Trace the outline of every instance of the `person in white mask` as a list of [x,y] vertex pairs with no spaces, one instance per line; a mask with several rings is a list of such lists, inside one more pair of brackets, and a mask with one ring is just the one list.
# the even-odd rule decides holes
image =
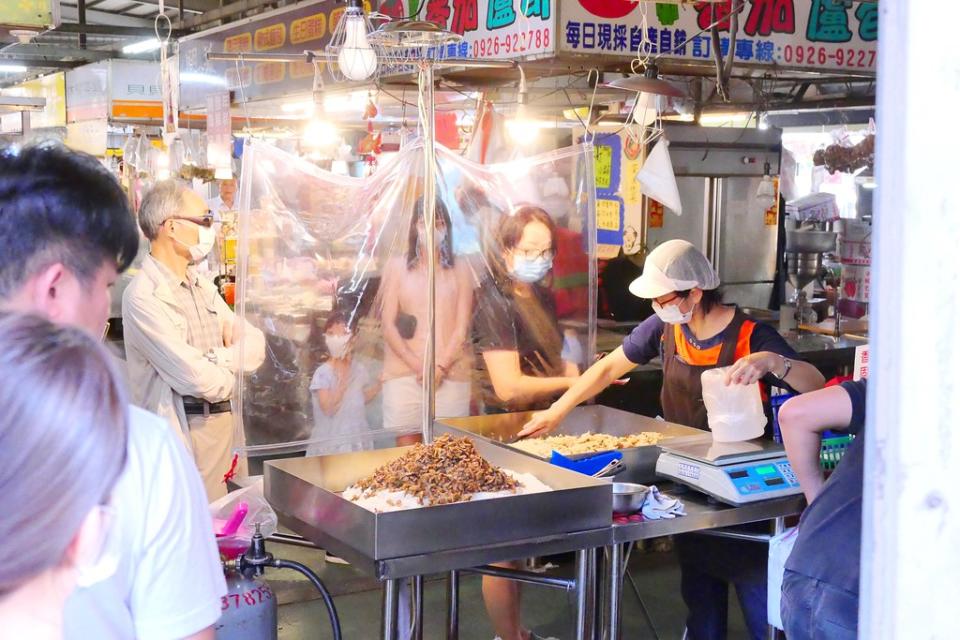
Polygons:
[[125,465],[128,422],[127,407],[121,381],[106,350],[80,329],[55,325],[35,315],[0,313],[0,401],[4,409],[0,417],[0,531],[4,543],[0,548],[0,637],[62,640],[66,600],[76,587],[87,587],[110,577],[117,568],[118,560],[111,536],[112,491]]
[[356,342],[355,324],[342,312],[334,312],[327,319],[324,326],[324,339],[330,358],[317,368],[311,381],[310,388],[314,421],[314,427],[305,453],[310,456],[363,450],[369,443],[370,427],[367,420],[365,406],[380,392],[381,384],[379,378],[371,378],[367,368],[354,356],[353,349]]
[[[480,287],[474,324],[475,342],[481,355],[480,364],[487,374],[481,378],[484,410],[487,414],[542,409],[577,380],[579,371],[564,344],[564,336],[558,321],[554,293],[550,286],[557,243],[557,224],[543,208],[531,205],[522,205],[501,216],[492,232],[485,238],[487,267],[491,275]],[[538,637],[523,625],[521,619],[521,596],[519,584],[503,578],[484,576],[482,588],[485,605],[497,638],[501,640],[534,640]],[[499,566],[521,568],[519,563],[507,563]]]
[[[213,246],[212,217],[202,198],[188,188],[173,181],[160,182],[145,196],[139,214],[139,225],[151,244],[149,255],[123,295],[122,312],[125,345],[133,403],[166,418],[192,452],[211,502],[227,493],[223,477],[231,470],[234,447],[243,445],[234,440],[231,402],[238,370],[253,372],[264,360],[265,344],[262,332],[236,317],[221,297],[214,284],[198,274],[193,265],[203,260]],[[242,361],[239,347],[243,340]]]
[[[719,277],[707,258],[689,242],[674,239],[658,246],[646,258],[642,275],[628,287],[634,295],[651,300],[655,313],[638,325],[619,347],[589,368],[567,391],[546,410],[535,414],[520,433],[520,437],[539,436],[551,432],[575,406],[589,399],[639,365],[659,357],[663,364],[662,407],[665,420],[701,429],[708,429],[700,382],[701,372],[718,367],[729,367],[726,384],[760,384],[765,399],[770,385],[802,393],[822,388],[825,377],[811,364],[798,360],[796,353],[772,326],[752,321],[736,307],[723,304]],[[766,549],[761,545],[723,541],[683,535],[676,540],[681,563],[682,593],[688,608],[687,630],[690,640],[726,638],[728,582],[735,585],[751,639],[766,638]]]

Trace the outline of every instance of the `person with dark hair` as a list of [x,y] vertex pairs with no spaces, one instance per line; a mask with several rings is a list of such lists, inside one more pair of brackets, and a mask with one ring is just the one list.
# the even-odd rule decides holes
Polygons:
[[524,204],[501,218],[492,234],[487,238],[486,257],[491,276],[481,286],[475,328],[477,346],[482,356],[482,366],[486,374],[483,383],[483,398],[487,412],[516,411],[547,407],[553,398],[570,387],[579,372],[576,365],[563,359],[563,334],[558,324],[555,299],[548,283],[552,270],[557,236],[556,223],[542,208]]
[[150,243],[150,252],[123,295],[122,310],[126,356],[135,404],[167,418],[175,432],[181,435],[200,471],[210,502],[226,494],[225,474],[230,472],[235,448],[244,444],[236,441],[231,404],[238,372],[250,373],[258,368],[265,358],[265,339],[263,333],[233,313],[214,284],[198,272],[196,265],[205,259],[214,243],[213,220],[202,198],[184,185],[170,180],[156,183],[145,196],[139,212],[139,226]]
[[[419,430],[422,407],[421,390],[426,342],[429,332],[427,317],[427,250],[422,198],[416,204],[411,216],[405,257],[388,262],[384,272],[381,319],[385,338],[383,400],[384,428],[396,430]],[[435,230],[436,260],[436,353],[435,357],[436,413],[437,417],[457,417],[469,414],[472,355],[467,341],[474,301],[469,266],[454,256],[449,214],[439,198],[436,202]],[[404,436],[399,441],[409,443],[415,436]]]
[[309,388],[311,395],[314,420],[314,426],[306,452],[309,456],[362,450],[369,442],[364,436],[369,435],[370,427],[367,421],[365,406],[380,392],[381,384],[379,379],[371,377],[366,367],[354,357],[353,350],[356,340],[356,322],[342,312],[334,312],[327,319],[324,325],[325,346],[330,357],[316,369]]
[[[211,639],[226,587],[201,481],[192,461],[165,421],[130,405],[126,438],[127,462],[112,493],[116,519],[113,527],[120,553],[118,570],[106,580],[77,590],[67,600],[64,622],[66,639]],[[137,226],[119,183],[93,156],[70,151],[57,143],[0,150],[0,309],[37,314],[58,324],[76,326],[99,339],[108,318],[111,285],[135,257],[138,244]]]
[[[521,411],[544,407],[578,378],[577,365],[564,359],[564,337],[558,322],[554,295],[549,285],[557,243],[557,227],[550,215],[540,207],[523,205],[502,216],[486,240],[486,261],[492,276],[481,285],[475,328],[475,339],[485,374],[482,387],[485,412]],[[484,575],[482,588],[486,608],[498,638],[502,640],[528,640],[537,636],[521,625],[519,584],[506,579]],[[520,568],[517,563],[507,563],[500,566]]]
[[[725,383],[749,385],[761,383],[763,393],[771,385],[802,393],[821,388],[825,378],[813,365],[803,362],[773,327],[752,321],[738,308],[721,304],[720,278],[706,257],[686,240],[671,240],[655,248],[645,260],[643,274],[630,285],[630,293],[653,301],[654,314],[638,325],[619,347],[589,368],[577,382],[547,410],[535,414],[520,433],[521,438],[550,433],[576,405],[592,397],[633,369],[659,356],[664,366],[661,406],[667,421],[707,430],[707,413],[702,399],[701,374],[710,368],[729,367]],[[726,638],[727,594],[731,582],[735,585],[751,637],[757,640],[766,636],[766,548],[761,545],[693,536],[682,536],[676,539],[681,563],[682,593],[688,608],[687,629],[690,640]]]
[[[791,640],[830,638],[834,640],[855,640],[858,635],[862,510],[866,429],[867,379],[854,382],[846,382],[788,400],[781,408],[778,416],[786,452],[808,504],[800,520],[793,549],[786,563],[782,586],[780,609],[786,635]],[[826,430],[844,431],[855,436],[833,473],[825,481],[820,463],[821,437]]]

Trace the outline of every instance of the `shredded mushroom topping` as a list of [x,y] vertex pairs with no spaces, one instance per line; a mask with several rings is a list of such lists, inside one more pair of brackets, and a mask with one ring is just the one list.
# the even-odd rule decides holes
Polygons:
[[512,446],[537,456],[548,458],[554,450],[563,455],[573,455],[602,452],[636,447],[656,445],[665,435],[658,432],[644,432],[623,436],[616,436],[605,434],[594,434],[589,432],[581,435],[560,435],[533,439],[521,440],[512,444]]
[[420,504],[440,505],[468,500],[473,494],[483,492],[516,491],[520,486],[518,482],[489,463],[479,455],[472,441],[468,437],[454,438],[447,433],[428,445],[418,444],[408,453],[375,471],[372,475],[357,482],[356,486],[367,496],[380,491],[399,491],[414,496]]

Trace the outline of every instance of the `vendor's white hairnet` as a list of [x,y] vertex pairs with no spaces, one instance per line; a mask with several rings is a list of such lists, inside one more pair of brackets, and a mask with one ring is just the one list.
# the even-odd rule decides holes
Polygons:
[[660,245],[649,254],[645,261],[642,275],[631,283],[629,291],[638,297],[651,299],[660,297],[675,291],[686,291],[696,287],[705,290],[716,289],[720,284],[719,276],[704,254],[687,241],[677,239],[668,241]]

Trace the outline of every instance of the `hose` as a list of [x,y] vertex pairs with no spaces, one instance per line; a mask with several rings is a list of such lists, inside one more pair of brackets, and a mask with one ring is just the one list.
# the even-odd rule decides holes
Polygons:
[[294,561],[274,559],[271,565],[276,568],[295,570],[306,576],[309,580],[320,593],[328,612],[332,629],[334,640],[342,640],[342,633],[339,618],[331,595],[321,580],[314,572],[304,565]]

